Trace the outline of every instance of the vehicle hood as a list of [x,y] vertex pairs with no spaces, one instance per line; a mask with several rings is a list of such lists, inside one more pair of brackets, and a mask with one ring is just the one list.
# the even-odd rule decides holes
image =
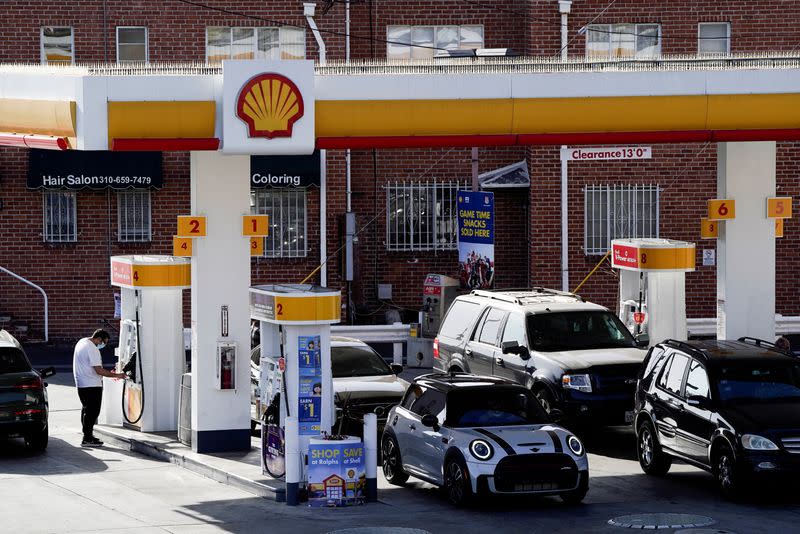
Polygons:
[[533,452],[544,453],[565,452],[566,446],[565,439],[568,434],[563,428],[549,424],[543,425],[471,427],[467,429],[457,429],[458,433],[462,431],[467,442],[479,438],[490,442],[495,448],[504,451],[506,446],[511,446],[515,452],[520,454]]
[[630,364],[641,364],[646,356],[646,351],[636,348],[605,348],[603,349],[597,349],[574,351],[550,352],[542,353],[556,362],[560,363],[564,369],[575,370],[587,369],[591,367],[611,365]]
[[353,399],[359,399],[375,397],[390,397],[395,396],[399,399],[405,392],[409,384],[404,380],[394,375],[382,375],[380,376],[350,377],[334,378],[333,381],[334,392],[340,396],[348,396]]
[[733,405],[726,405],[719,408],[719,415],[732,426],[737,433],[744,433],[769,430],[774,431],[800,429],[800,401],[790,401],[788,402],[745,403]]

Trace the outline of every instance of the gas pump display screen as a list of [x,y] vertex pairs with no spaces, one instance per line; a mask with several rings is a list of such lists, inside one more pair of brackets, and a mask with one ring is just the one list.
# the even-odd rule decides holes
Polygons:
[[298,336],[298,363],[299,375],[298,408],[299,431],[300,435],[316,435],[320,434],[321,412],[322,377],[321,367],[320,347],[320,336]]

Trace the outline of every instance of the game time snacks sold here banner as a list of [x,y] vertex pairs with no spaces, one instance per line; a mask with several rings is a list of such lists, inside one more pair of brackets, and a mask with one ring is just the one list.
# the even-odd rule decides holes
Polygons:
[[469,289],[489,289],[493,287],[495,269],[494,258],[494,202],[493,193],[487,192],[479,192],[459,191],[457,204],[458,214],[458,236],[459,276],[462,288]]

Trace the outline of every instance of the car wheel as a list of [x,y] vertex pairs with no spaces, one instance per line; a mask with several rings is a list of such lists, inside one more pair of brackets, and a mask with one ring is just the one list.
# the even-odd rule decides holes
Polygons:
[[555,400],[549,390],[545,387],[540,386],[536,389],[534,393],[536,398],[546,413],[550,416],[552,409],[556,408],[555,404]]
[[473,495],[469,472],[463,460],[455,458],[447,461],[444,472],[444,489],[447,497],[450,503],[457,506],[463,506],[467,504],[471,501]]
[[403,485],[409,478],[408,474],[403,470],[399,447],[394,437],[390,436],[384,436],[381,449],[382,457],[382,467],[384,476],[388,482],[394,485]]
[[734,500],[741,496],[741,486],[733,454],[729,448],[726,446],[721,449],[716,457],[714,468],[714,472],[720,491],[725,499]]
[[43,430],[30,434],[25,437],[26,444],[31,451],[38,452],[43,452],[47,448],[49,437],[48,427],[46,425]]
[[588,472],[580,473],[580,481],[577,489],[561,494],[560,497],[565,503],[571,505],[576,505],[582,502],[588,492]]
[[670,469],[672,461],[671,457],[665,454],[661,448],[652,425],[649,421],[644,421],[639,427],[637,434],[637,454],[640,465],[643,471],[648,475],[661,476],[665,475]]

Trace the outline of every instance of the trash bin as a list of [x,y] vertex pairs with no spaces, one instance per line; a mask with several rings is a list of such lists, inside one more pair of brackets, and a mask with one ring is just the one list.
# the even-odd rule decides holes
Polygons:
[[178,438],[180,442],[187,446],[191,445],[192,432],[191,429],[191,393],[192,377],[191,373],[184,373],[181,377],[181,382],[179,392],[178,434]]

